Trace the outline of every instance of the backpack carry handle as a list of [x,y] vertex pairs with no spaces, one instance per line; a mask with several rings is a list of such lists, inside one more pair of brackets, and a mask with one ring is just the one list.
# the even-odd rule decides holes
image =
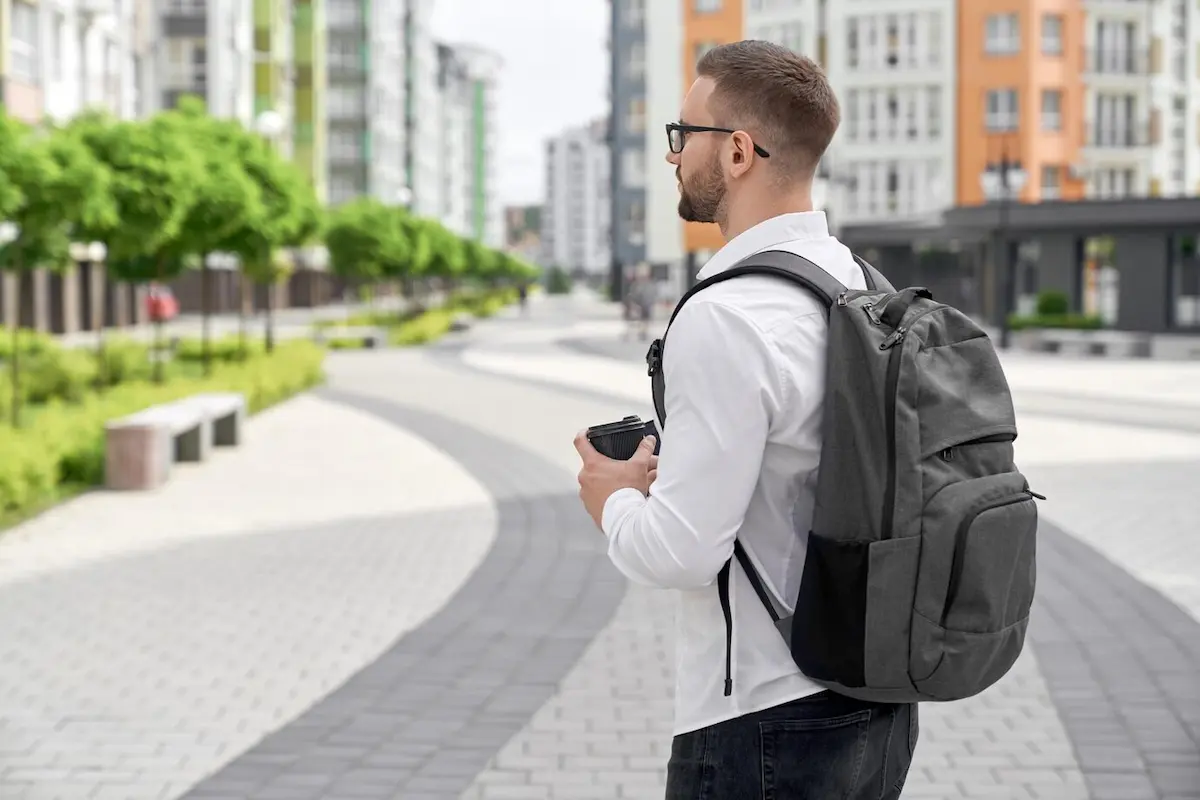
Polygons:
[[893,295],[885,305],[879,315],[881,321],[890,328],[897,328],[911,305],[919,298],[932,299],[932,294],[926,287],[909,287]]

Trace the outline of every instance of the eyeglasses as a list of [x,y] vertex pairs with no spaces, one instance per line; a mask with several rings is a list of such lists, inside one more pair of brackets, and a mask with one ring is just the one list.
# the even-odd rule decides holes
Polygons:
[[[665,125],[668,138],[670,152],[677,154],[683,151],[687,133],[714,132],[731,134],[737,132],[732,129],[717,127],[690,125],[679,123],[669,123]],[[755,153],[763,158],[769,158],[769,153],[758,145],[754,143],[753,148]]]

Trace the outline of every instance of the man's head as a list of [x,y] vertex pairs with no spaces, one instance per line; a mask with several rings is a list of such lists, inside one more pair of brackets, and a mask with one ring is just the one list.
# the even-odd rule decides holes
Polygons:
[[[743,41],[712,48],[697,64],[697,78],[684,101],[680,121],[683,130],[672,131],[668,161],[675,165],[680,184],[679,216],[688,221],[717,222],[725,229],[731,204],[808,190],[819,162],[838,127],[840,116],[838,102],[821,68],[810,59],[777,45],[759,41]],[[719,130],[688,131],[689,125]]]

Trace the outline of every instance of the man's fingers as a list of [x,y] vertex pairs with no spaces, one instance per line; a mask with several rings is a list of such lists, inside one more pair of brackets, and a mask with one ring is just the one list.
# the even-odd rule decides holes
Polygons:
[[574,445],[581,458],[586,461],[598,453],[587,437],[586,429],[578,433],[574,440]]
[[659,456],[655,455],[652,455],[650,460],[649,467],[652,470],[656,470],[658,466],[659,460]]
[[656,481],[657,475],[657,469],[651,469],[648,474],[648,480],[651,485]]

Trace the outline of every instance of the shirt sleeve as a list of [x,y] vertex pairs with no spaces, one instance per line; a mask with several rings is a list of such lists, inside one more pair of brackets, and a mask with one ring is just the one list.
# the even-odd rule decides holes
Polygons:
[[665,402],[667,416],[656,481],[648,498],[633,488],[611,494],[603,508],[602,527],[608,538],[610,560],[632,581],[663,588],[692,589],[712,584],[731,552],[759,477],[773,413],[781,403],[782,384],[769,341],[753,322],[738,310],[714,302],[694,300],[680,312],[671,327],[664,354]]

